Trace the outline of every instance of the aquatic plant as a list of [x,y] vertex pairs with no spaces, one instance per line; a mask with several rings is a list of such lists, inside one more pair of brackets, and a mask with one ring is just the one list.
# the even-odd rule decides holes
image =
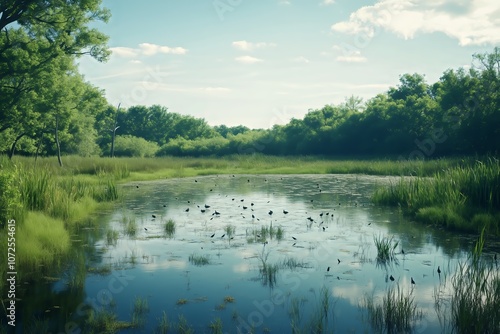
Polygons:
[[373,295],[366,295],[364,301],[364,306],[367,310],[370,323],[375,331],[387,333],[406,333],[411,332],[416,322],[422,318],[423,314],[421,310],[417,308],[414,298],[410,293],[405,293],[398,285],[397,288],[392,287],[388,288],[386,293],[382,299],[382,303],[377,304]]
[[224,229],[226,236],[230,241],[233,236],[234,236],[235,232],[235,227],[232,225],[229,224],[225,226]]
[[210,256],[208,255],[203,255],[192,253],[189,257],[189,262],[193,264],[198,266],[207,265],[210,263]]
[[215,320],[211,322],[209,326],[208,326],[213,334],[222,334],[223,332],[223,324],[220,318],[216,318]]
[[134,327],[134,323],[122,321],[117,320],[117,315],[109,310],[103,309],[97,311],[91,308],[87,321],[85,323],[85,332],[92,333],[114,333],[120,330]]
[[132,314],[132,324],[136,327],[141,327],[144,325],[145,321],[146,314],[149,312],[149,304],[146,298],[136,297],[134,301],[133,309]]
[[165,232],[168,237],[172,237],[175,233],[176,229],[176,222],[171,219],[169,219],[165,224]]
[[395,250],[399,244],[399,242],[394,240],[394,237],[390,237],[374,236],[374,240],[377,251],[377,261],[384,262],[390,261],[395,259]]
[[113,229],[109,229],[106,233],[106,242],[108,246],[116,246],[119,235],[119,232]]

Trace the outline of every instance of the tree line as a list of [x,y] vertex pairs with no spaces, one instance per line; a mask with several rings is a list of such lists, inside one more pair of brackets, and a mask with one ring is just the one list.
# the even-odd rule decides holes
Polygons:
[[95,21],[107,21],[110,15],[99,0],[77,0],[69,2],[64,0],[38,1],[9,0],[0,4],[0,151],[11,156],[15,153],[26,155],[55,155],[70,154],[107,156],[111,154],[111,145],[116,156],[161,156],[165,155],[194,156],[259,153],[278,155],[316,154],[325,155],[396,155],[408,159],[460,154],[497,154],[500,143],[500,48],[496,47],[491,53],[473,55],[471,68],[447,69],[436,83],[427,83],[424,76],[418,73],[401,75],[398,84],[366,101],[354,96],[349,97],[342,103],[309,110],[302,119],[292,119],[285,125],[276,125],[269,129],[250,129],[244,126],[211,126],[203,119],[171,112],[164,106],[133,106],[123,110],[111,105],[105,99],[103,90],[90,84],[77,71],[76,58],[86,55],[105,62],[108,57],[107,36],[88,26]]

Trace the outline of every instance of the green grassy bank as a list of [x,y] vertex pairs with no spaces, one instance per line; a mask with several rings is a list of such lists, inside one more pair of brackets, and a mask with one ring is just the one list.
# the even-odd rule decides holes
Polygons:
[[488,233],[500,235],[500,161],[495,158],[488,158],[481,161],[477,161],[472,164],[454,166],[434,174],[432,178],[417,177],[408,179],[403,178],[398,182],[387,187],[379,189],[373,196],[373,201],[378,204],[400,206],[405,213],[421,222],[439,225],[454,229],[473,232],[477,232],[485,228]]

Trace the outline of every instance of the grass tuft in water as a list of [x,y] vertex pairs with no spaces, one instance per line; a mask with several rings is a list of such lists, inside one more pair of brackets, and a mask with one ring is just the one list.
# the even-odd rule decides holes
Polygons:
[[394,241],[394,237],[390,237],[374,236],[374,240],[377,251],[377,261],[384,263],[385,262],[390,261],[395,259],[395,250],[400,242]]
[[170,332],[172,326],[169,321],[167,315],[165,311],[163,311],[162,314],[162,316],[158,319],[159,321],[158,325],[155,330],[155,334],[166,334],[169,332]]
[[98,311],[91,309],[89,313],[89,316],[86,322],[86,332],[91,333],[115,333],[123,329],[133,328],[134,324],[130,322],[120,321],[117,320],[117,315],[111,311],[102,309]]
[[135,218],[131,217],[124,217],[122,218],[122,222],[124,225],[124,231],[127,236],[131,237],[135,237],[137,233],[138,228],[137,225]]
[[284,269],[288,269],[293,270],[299,268],[305,268],[308,266],[307,265],[304,261],[296,259],[297,258],[291,257],[287,257],[281,262],[280,267],[280,268]]
[[119,232],[113,229],[109,229],[111,230],[107,230],[106,235],[106,244],[109,246],[116,246],[119,235]]
[[472,332],[481,333],[500,333],[500,273],[497,269],[494,263],[485,261],[481,256],[484,243],[484,234],[485,230],[484,228],[468,260],[464,263],[460,263],[452,279],[453,290],[451,300],[451,319],[454,332],[461,333],[468,333]]
[[208,255],[201,255],[193,253],[189,257],[189,262],[195,265],[199,266],[206,265],[210,264],[210,256]]
[[188,300],[183,298],[177,300],[176,305],[184,305],[188,303]]
[[175,235],[176,227],[176,222],[171,219],[169,219],[165,224],[165,232],[168,237],[173,237],[174,233]]
[[365,296],[364,304],[367,310],[370,323],[375,331],[387,333],[407,333],[411,332],[417,321],[421,319],[423,315],[422,311],[418,309],[411,293],[405,294],[398,284],[397,288],[389,288],[383,298],[381,304],[376,304],[373,296]]
[[268,286],[272,288],[275,287],[277,274],[279,270],[279,264],[269,264],[268,261],[269,251],[267,252],[263,249],[262,253],[258,256],[261,262],[259,269],[260,274],[262,283],[264,286]]
[[149,306],[148,302],[146,298],[136,297],[134,302],[132,316],[132,322],[135,327],[142,327],[145,323],[146,319],[146,315],[149,311]]
[[180,334],[190,334],[194,333],[194,331],[187,321],[185,317],[183,315],[179,315],[179,320],[175,327],[176,327],[176,332]]
[[211,322],[209,326],[208,326],[213,334],[223,334],[223,324],[221,319],[220,318],[216,318],[215,320]]

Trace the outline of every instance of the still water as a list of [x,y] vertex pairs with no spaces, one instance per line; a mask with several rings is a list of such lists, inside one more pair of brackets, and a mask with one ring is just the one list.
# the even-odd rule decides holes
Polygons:
[[[474,237],[452,233],[411,222],[395,208],[375,207],[370,202],[370,196],[377,187],[397,178],[352,175],[221,175],[147,182],[137,182],[123,186],[124,199],[114,209],[104,213],[97,228],[82,229],[73,239],[83,241],[80,249],[60,279],[36,286],[31,307],[33,314],[57,321],[58,331],[79,330],[78,320],[91,308],[113,310],[119,320],[132,321],[135,299],[140,298],[147,301],[148,309],[142,314],[140,327],[120,331],[124,333],[154,333],[164,313],[171,323],[178,323],[181,315],[197,333],[210,333],[209,325],[219,318],[226,333],[247,332],[253,327],[255,333],[290,333],[292,321],[297,328],[309,333],[312,321],[321,308],[322,293],[327,293],[329,300],[327,316],[322,323],[326,332],[357,333],[372,332],[364,300],[369,296],[379,303],[390,286],[397,286],[413,297],[423,316],[413,323],[413,330],[418,333],[441,332],[442,328],[435,310],[434,295],[438,290],[445,296],[450,284],[445,281],[458,262],[464,260],[474,241]],[[398,244],[395,249],[396,260],[384,264],[376,261],[377,253],[373,237],[393,237]],[[276,267],[275,275],[270,278],[261,271],[264,264]],[[167,234],[164,226],[169,219],[175,221],[175,232]],[[75,274],[82,279],[81,289],[70,289]],[[279,228],[284,234],[271,236],[261,229],[272,227],[275,232]],[[190,256],[207,259],[208,265],[190,262]],[[76,273],[79,266],[87,269],[83,275]]]

